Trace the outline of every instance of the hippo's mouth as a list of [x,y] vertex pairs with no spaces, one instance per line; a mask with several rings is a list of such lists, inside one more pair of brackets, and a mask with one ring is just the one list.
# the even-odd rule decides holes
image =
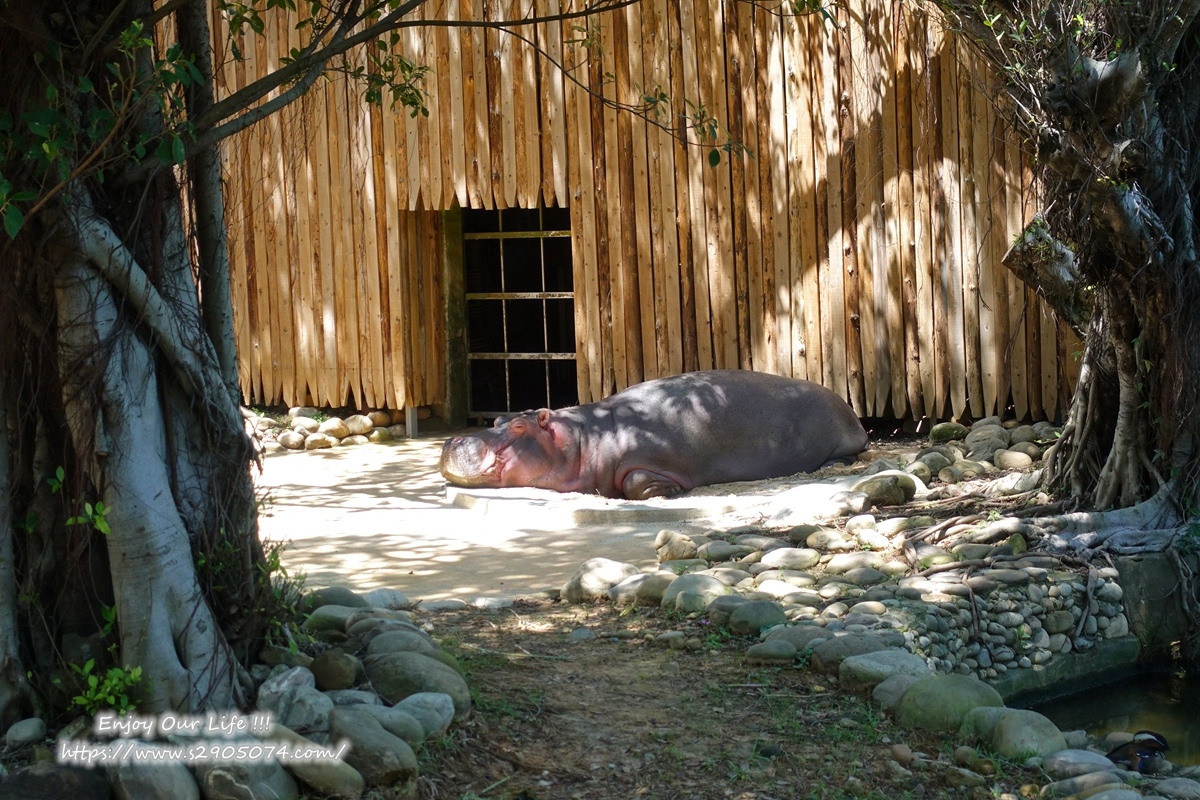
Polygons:
[[454,437],[445,442],[440,462],[440,473],[450,482],[457,485],[469,487],[494,487],[500,484],[503,462],[497,456],[494,450],[476,436]]

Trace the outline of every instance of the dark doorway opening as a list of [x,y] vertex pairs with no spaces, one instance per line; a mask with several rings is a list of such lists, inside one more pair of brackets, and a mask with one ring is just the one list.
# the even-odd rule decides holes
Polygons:
[[544,407],[556,408],[578,403],[574,325],[574,301],[569,212],[559,207],[495,211],[463,210],[463,253],[468,347],[469,415],[478,418],[492,418],[500,414]]

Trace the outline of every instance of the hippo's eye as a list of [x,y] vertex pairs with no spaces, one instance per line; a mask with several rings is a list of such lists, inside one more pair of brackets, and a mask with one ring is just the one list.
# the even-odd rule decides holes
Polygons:
[[523,418],[518,417],[513,419],[509,422],[509,429],[511,433],[520,435],[524,433],[526,424]]

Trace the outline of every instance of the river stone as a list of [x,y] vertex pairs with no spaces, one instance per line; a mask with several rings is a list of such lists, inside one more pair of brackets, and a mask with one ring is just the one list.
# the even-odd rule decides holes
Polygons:
[[809,569],[818,563],[821,555],[817,550],[809,548],[797,548],[785,547],[775,549],[764,554],[759,562],[769,568],[800,570]]
[[965,426],[955,422],[944,422],[935,424],[930,430],[929,437],[931,443],[938,444],[963,439],[968,435],[969,431]]
[[[777,599],[781,599],[797,593],[798,587],[794,584],[778,579],[767,579],[758,583],[755,590]],[[819,602],[822,600],[816,592],[809,592],[809,594]]]
[[661,603],[661,607],[665,609],[674,609],[678,608],[677,599],[680,594],[685,593],[703,599],[702,611],[714,598],[732,593],[732,589],[719,580],[709,575],[689,573],[680,576],[670,583],[663,595]]
[[310,632],[329,631],[345,631],[348,627],[347,622],[360,608],[336,604],[328,604],[315,608],[303,622],[301,627]]
[[292,418],[290,422],[290,427],[294,430],[307,434],[316,433],[320,426],[320,422],[308,414],[302,414]]
[[393,707],[408,714],[420,722],[424,730],[426,738],[444,733],[449,727],[454,717],[455,711],[454,703],[451,697],[443,693],[431,692],[420,692],[405,698]]
[[[363,644],[369,644],[375,637],[391,631],[404,630],[415,632],[428,638],[430,643],[436,644],[430,636],[409,619],[392,619],[379,616],[367,616],[357,620],[347,628],[347,633],[352,636],[360,638]],[[408,613],[398,611],[394,613]]]
[[1088,795],[1088,800],[1142,800],[1143,795],[1139,792],[1135,790],[1126,788],[1113,788]]
[[791,625],[772,629],[764,636],[764,641],[780,639],[790,642],[798,652],[803,652],[817,642],[826,640],[834,637],[833,633],[814,625]]
[[872,698],[884,711],[892,712],[904,694],[911,685],[922,678],[914,675],[900,674],[893,674],[876,685],[872,691]]
[[270,666],[284,665],[288,667],[300,666],[307,667],[311,665],[313,658],[307,654],[299,651],[293,651],[286,647],[278,645],[264,645],[258,656],[259,662]]
[[838,672],[840,686],[850,691],[861,692],[869,691],[889,677],[900,674],[922,677],[928,676],[930,672],[924,658],[900,649],[890,649],[847,657],[841,662]]
[[991,744],[992,750],[1004,758],[1013,759],[1030,755],[1044,756],[1067,749],[1065,738],[1053,722],[1044,716],[1031,710],[1014,709],[996,723]]
[[656,537],[655,544],[656,555],[659,562],[693,559],[697,554],[697,546],[693,539],[685,534],[676,531],[666,530],[661,530]]
[[639,585],[652,577],[650,574],[640,573],[624,579],[609,590],[609,598],[616,606],[626,606],[635,604],[637,589]]
[[35,763],[14,771],[0,783],[0,795],[6,800],[62,800],[66,798],[73,800],[107,800],[110,796],[110,787],[102,772],[98,770],[57,764],[49,761]]
[[317,432],[337,439],[341,439],[351,434],[350,430],[343,419],[336,417],[331,417],[321,422]]
[[874,585],[884,582],[889,576],[885,573],[877,569],[869,567],[859,567],[848,570],[841,576],[848,582],[856,586],[862,587]]
[[705,613],[710,623],[719,628],[728,626],[729,620],[734,610],[741,606],[751,602],[748,598],[737,594],[730,594],[714,598],[705,609]]
[[924,462],[920,460],[916,460],[902,467],[905,472],[912,475],[927,485],[931,482],[934,474],[930,467]]
[[348,739],[350,744],[349,752],[345,756],[345,761],[362,775],[366,786],[403,786],[416,780],[419,770],[417,759],[410,746],[400,738],[386,731],[378,720],[358,708],[337,708],[330,715],[331,740]]
[[1000,720],[1014,710],[1003,706],[982,706],[971,709],[966,715],[958,732],[958,737],[971,742],[990,743],[993,737],[996,726]]
[[1200,782],[1188,778],[1177,777],[1168,778],[1157,783],[1154,787],[1155,794],[1175,800],[1200,800]]
[[366,444],[370,441],[366,436],[358,434],[350,434],[338,441],[338,446],[357,446]]
[[347,587],[334,585],[315,590],[306,594],[300,602],[300,608],[305,611],[311,612],[323,606],[341,606],[355,609],[369,607],[370,603],[361,595]]
[[1003,706],[1003,701],[995,689],[973,676],[954,674],[944,674],[922,678],[911,686],[902,697],[895,710],[897,722],[907,727],[952,732],[958,731],[970,709],[982,706]]
[[298,732],[327,731],[329,713],[335,707],[332,699],[315,688],[301,685],[291,687],[282,694],[273,707],[274,718],[278,723]]
[[826,565],[826,573],[838,574],[845,573],[858,568],[865,568],[880,569],[884,563],[884,558],[880,553],[872,552],[859,552],[855,553],[843,553],[834,555]]
[[1030,458],[1031,462],[1035,463],[1041,460],[1042,454],[1041,448],[1036,444],[1032,442],[1014,442],[1008,448],[1009,452],[1024,454]]
[[346,689],[323,692],[336,706],[346,706],[362,704],[375,705],[382,705],[382,701],[374,692],[363,690]]
[[922,542],[915,545],[915,552],[921,568],[952,563],[958,561],[959,557],[945,549],[937,546]]
[[380,587],[371,590],[362,595],[362,599],[365,601],[366,607],[380,609],[397,611],[410,609],[413,604],[402,591],[392,588]]
[[950,466],[959,456],[952,458],[941,452],[935,451],[931,451],[925,453],[918,457],[918,462],[925,464],[933,475],[937,475],[941,470]]
[[1124,613],[1112,618],[1108,626],[1104,631],[1105,638],[1112,639],[1128,635],[1129,631],[1128,621]]
[[277,436],[277,442],[284,448],[290,450],[300,450],[304,449],[306,439],[306,435],[293,431],[285,431]]
[[758,643],[748,648],[745,654],[747,661],[754,664],[787,665],[794,663],[797,652],[796,647],[785,639],[775,639]]
[[309,669],[313,673],[317,688],[323,691],[353,688],[356,682],[361,667],[357,658],[338,649],[331,649],[322,652],[315,657]]
[[391,652],[417,652],[427,654],[437,652],[439,648],[429,635],[422,631],[416,631],[404,629],[383,632],[370,638],[367,648],[367,655],[378,655]]
[[634,603],[638,606],[661,607],[664,594],[677,576],[670,574],[656,573],[648,576],[647,580],[641,582],[636,586]]
[[1095,790],[1100,787],[1123,786],[1119,772],[1101,770],[1053,782],[1045,786],[1040,795],[1044,797],[1068,797]]
[[392,424],[392,415],[388,410],[372,410],[365,415],[373,426],[386,428]]
[[1042,768],[1050,777],[1056,780],[1060,780],[1094,772],[1111,771],[1115,765],[1103,755],[1089,750],[1077,749],[1065,749],[1045,757]]
[[315,678],[309,669],[297,666],[289,669],[267,680],[259,687],[256,707],[261,710],[274,710],[283,694],[292,688],[301,686],[315,688]]
[[855,484],[854,491],[861,492],[867,495],[872,506],[889,506],[902,505],[912,499],[918,488],[911,474],[893,472],[889,474],[875,475]]
[[731,613],[728,624],[729,629],[736,634],[757,636],[764,629],[788,623],[788,618],[778,603],[768,600],[757,600],[738,605]]
[[[167,760],[152,762],[131,760],[123,763],[108,765],[107,775],[114,797],[118,800],[200,800],[200,789],[184,762]],[[140,751],[168,751],[169,747],[142,742],[133,742],[133,748]],[[7,797],[4,787],[0,785],[0,795]]]
[[857,655],[885,650],[887,646],[881,638],[871,633],[852,633],[823,640],[813,645],[811,663],[814,670],[825,673],[836,673],[844,659]]
[[359,705],[352,708],[372,717],[378,721],[384,730],[406,742],[411,747],[416,748],[423,742],[426,736],[424,727],[420,721],[403,710],[396,707],[388,707],[380,705]]
[[[275,759],[265,760],[212,763],[195,763],[192,767],[202,794],[205,800],[297,800],[300,796],[299,790],[291,775]],[[222,744],[228,743],[235,746],[256,740],[222,740]]]
[[367,434],[367,440],[372,443],[384,443],[393,441],[394,437],[388,427],[376,427]]
[[824,528],[821,526],[811,523],[804,523],[793,526],[786,533],[788,540],[794,544],[806,544],[808,536]]
[[1006,446],[1010,438],[1009,432],[1001,425],[997,424],[987,424],[981,425],[977,424],[972,426],[972,430],[968,433],[964,439],[964,443],[969,447],[979,442],[991,439],[997,440],[1001,442]]
[[986,467],[977,461],[966,459],[960,459],[938,472],[938,479],[946,483],[956,483],[978,477],[986,473]]
[[47,725],[43,720],[37,717],[32,717],[15,723],[8,728],[4,738],[6,743],[11,746],[36,743],[47,736]]
[[344,423],[347,429],[348,435],[364,435],[370,432],[376,426],[367,415],[355,414],[345,418]]
[[611,589],[625,579],[634,575],[640,574],[640,570],[634,565],[605,558],[593,558],[584,562],[562,587],[561,594],[562,598],[569,602],[576,603],[593,600],[608,599],[608,594]]
[[660,571],[670,572],[677,575],[706,570],[710,567],[710,563],[702,559],[687,559],[683,560],[665,561],[659,564]]
[[328,449],[334,447],[339,440],[324,433],[314,433],[307,436],[304,443],[304,449],[307,451],[322,449]]
[[821,529],[808,537],[805,543],[808,548],[824,551],[833,551],[853,549],[853,544],[840,532],[835,529]]
[[[413,617],[411,612],[404,610],[396,610],[381,608],[368,607],[354,610],[346,619],[346,632],[352,630],[358,623],[374,620],[389,620],[403,622],[413,625]],[[421,608],[426,611],[445,610],[444,608],[436,608],[435,604],[448,604],[457,609],[465,608],[465,601],[457,599],[451,599],[421,603]]]
[[755,552],[756,548],[746,545],[738,545],[720,540],[716,540],[700,545],[697,549],[697,557],[702,558],[709,562],[727,562]]
[[997,449],[992,453],[993,462],[997,468],[1006,470],[1023,469],[1032,466],[1033,460],[1028,454],[1014,450],[1002,449]]
[[1066,632],[1074,628],[1075,622],[1074,617],[1070,610],[1063,609],[1046,614],[1043,620],[1043,629],[1052,635]]
[[420,692],[439,692],[449,695],[453,700],[457,717],[469,712],[471,705],[470,691],[462,675],[449,666],[424,654],[409,652],[399,652],[367,657],[365,661],[366,672],[375,690],[386,702],[394,704],[413,694]]

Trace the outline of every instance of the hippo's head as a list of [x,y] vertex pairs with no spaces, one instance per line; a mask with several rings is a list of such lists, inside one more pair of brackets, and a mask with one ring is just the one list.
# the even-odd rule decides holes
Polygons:
[[557,489],[557,476],[568,470],[568,459],[556,439],[549,409],[501,418],[493,428],[448,439],[444,444],[440,462],[440,473],[452,484],[467,487],[510,487],[527,486]]

